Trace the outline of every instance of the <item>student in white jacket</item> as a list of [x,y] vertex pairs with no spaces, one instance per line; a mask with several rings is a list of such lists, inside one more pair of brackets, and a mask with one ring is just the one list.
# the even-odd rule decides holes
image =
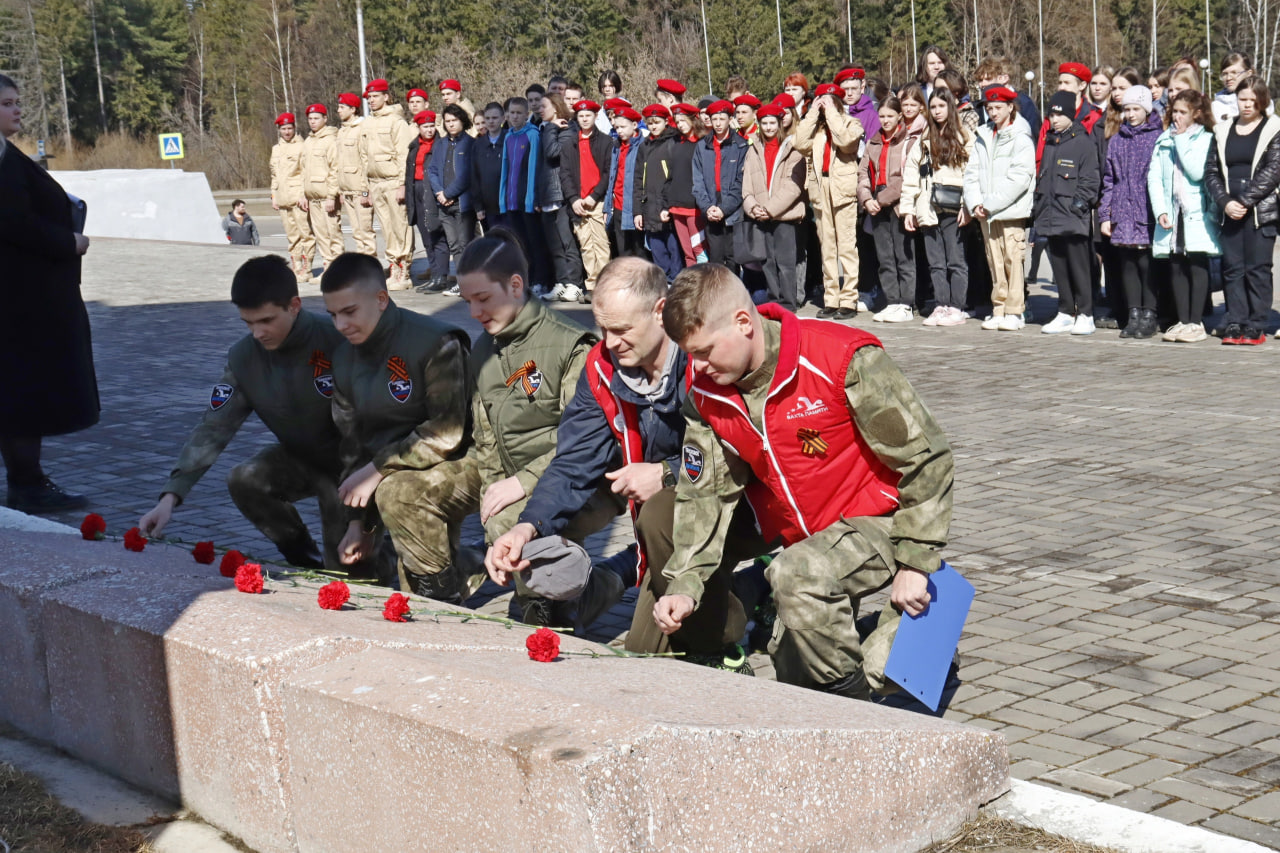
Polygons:
[[977,129],[974,151],[964,175],[964,198],[966,206],[980,224],[992,277],[992,315],[981,324],[982,329],[1012,331],[1022,330],[1025,300],[1024,261],[1026,250],[1026,226],[1032,210],[1036,175],[1035,162],[1035,145],[1017,108],[1017,93],[1007,87],[994,87],[986,92],[989,121]]

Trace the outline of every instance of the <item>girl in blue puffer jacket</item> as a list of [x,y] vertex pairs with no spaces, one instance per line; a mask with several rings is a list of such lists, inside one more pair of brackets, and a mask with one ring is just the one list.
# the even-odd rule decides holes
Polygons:
[[1202,323],[1203,311],[1209,288],[1209,258],[1220,255],[1218,235],[1218,212],[1202,185],[1207,157],[1213,144],[1213,119],[1207,97],[1194,90],[1187,90],[1174,97],[1167,110],[1169,125],[1157,141],[1147,178],[1148,192],[1156,225],[1152,246],[1154,258],[1169,258],[1170,284],[1177,322],[1164,332],[1163,341],[1191,343],[1205,340],[1207,336]]

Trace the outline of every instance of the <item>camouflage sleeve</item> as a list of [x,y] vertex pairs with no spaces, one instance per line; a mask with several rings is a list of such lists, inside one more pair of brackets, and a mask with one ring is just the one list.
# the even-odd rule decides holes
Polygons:
[[467,348],[458,337],[451,335],[445,339],[434,355],[426,361],[420,377],[429,403],[429,417],[405,437],[378,450],[372,458],[377,471],[385,475],[397,470],[425,470],[450,457],[464,445],[467,435],[472,383],[467,363]]
[[899,474],[899,508],[894,514],[890,534],[899,564],[929,573],[939,569],[941,561],[938,551],[946,545],[952,512],[954,464],[951,448],[941,429],[912,386],[883,349],[869,345],[857,351],[846,375],[846,399],[862,436],[881,461]]
[[181,502],[214,463],[252,411],[252,404],[240,389],[235,375],[228,364],[210,393],[208,405],[200,422],[191,433],[161,493],[173,493]]
[[[595,337],[584,336],[571,353],[561,380],[560,406],[562,415],[573,398],[588,355],[595,343]],[[556,454],[556,446],[532,460],[523,468],[515,474],[523,489],[526,496],[531,495],[535,486],[547,470]]]
[[739,458],[727,455],[711,428],[702,420],[691,398],[686,399],[683,409],[686,423],[680,475],[677,482],[674,515],[674,551],[662,573],[670,580],[666,595],[687,595],[699,604],[705,582],[717,569],[722,559],[725,542],[738,502],[748,481],[750,470]]

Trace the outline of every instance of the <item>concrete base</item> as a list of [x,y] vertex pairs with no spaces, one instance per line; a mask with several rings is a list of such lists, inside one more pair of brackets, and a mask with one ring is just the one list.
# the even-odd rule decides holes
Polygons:
[[[258,851],[439,850],[915,850],[947,834],[1008,787],[1006,742],[996,733],[668,660],[565,655],[551,665],[530,661],[523,646],[528,629],[446,619],[392,624],[381,619],[382,591],[341,613],[318,609],[315,584],[269,584],[267,595],[247,596],[181,549],[150,544],[142,554],[125,551],[120,543],[0,530],[0,671],[6,671],[0,718],[112,774],[180,802]],[[600,647],[566,637],[561,652],[590,653]]]
[[204,172],[183,172],[179,169],[114,169],[87,171],[55,171],[50,173],[68,192],[84,200],[88,210],[85,230],[86,236],[225,244],[227,239],[220,226],[221,217],[227,212],[218,210]]

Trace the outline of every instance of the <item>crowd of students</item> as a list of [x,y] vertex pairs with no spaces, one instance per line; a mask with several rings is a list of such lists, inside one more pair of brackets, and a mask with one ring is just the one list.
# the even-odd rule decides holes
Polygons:
[[1203,341],[1211,287],[1225,292],[1224,343],[1262,344],[1268,322],[1280,162],[1280,120],[1271,115],[1269,90],[1244,56],[1232,53],[1221,62],[1223,90],[1210,100],[1190,59],[1144,78],[1136,69],[1063,63],[1043,121],[1032,99],[1009,86],[1012,68],[1001,58],[985,59],[966,80],[940,47],[928,46],[915,80],[893,89],[851,64],[816,86],[799,72],[786,77],[783,92],[767,100],[750,92],[742,77],[730,77],[725,97],[705,96],[691,104],[684,84],[665,78],[630,99],[615,71],[601,73],[593,92],[561,76],[478,110],[457,97],[458,81],[442,81],[441,92],[454,97],[437,117],[421,89],[410,90],[409,112],[419,132],[407,155],[404,196],[431,263],[420,291],[457,294],[456,261],[476,232],[504,224],[529,247],[533,292],[546,300],[588,302],[600,271],[612,256],[641,256],[655,261],[669,278],[699,261],[722,263],[740,273],[756,297],[794,310],[808,302],[819,305],[818,317],[848,320],[875,307],[874,321],[948,327],[978,319],[983,329],[1019,331],[1029,322],[1024,271],[1030,244],[1032,277],[1046,252],[1058,293],[1058,312],[1040,327],[1044,333],[1092,334],[1098,326],[1121,329],[1121,338]]

